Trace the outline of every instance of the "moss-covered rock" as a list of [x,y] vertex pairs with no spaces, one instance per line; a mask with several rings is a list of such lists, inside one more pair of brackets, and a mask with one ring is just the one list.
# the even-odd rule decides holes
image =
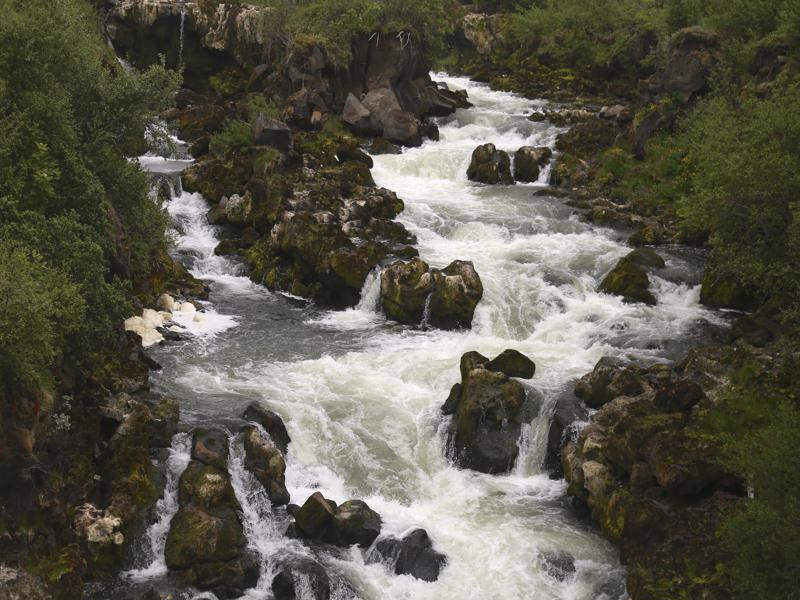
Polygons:
[[384,311],[388,317],[401,323],[418,325],[422,319],[426,301],[433,289],[433,278],[430,273],[428,264],[417,257],[407,262],[398,261],[383,270],[381,274],[381,300]]
[[228,474],[214,466],[204,464],[196,460],[191,460],[182,474],[179,481],[179,503],[183,506],[195,506],[210,512],[226,509],[236,510],[239,506]]
[[516,151],[514,155],[514,177],[517,182],[535,182],[539,179],[540,170],[549,160],[552,155],[552,152],[549,147],[541,147],[523,146]]
[[642,302],[646,304],[656,304],[656,299],[649,290],[650,281],[645,270],[627,257],[623,257],[601,282],[600,290],[610,294],[621,296],[625,302]]
[[476,148],[473,152],[470,164],[467,171],[467,177],[473,181],[490,184],[504,184],[509,185],[514,183],[509,156],[506,152],[497,150],[493,143],[487,143]]
[[535,373],[535,365],[532,360],[518,351],[513,349],[507,349],[486,364],[486,368],[491,371],[501,372],[510,377],[516,377],[525,379],[529,379],[533,377]]
[[702,304],[714,308],[723,308],[741,310],[752,310],[758,307],[758,302],[753,290],[740,283],[733,274],[723,269],[708,268],[705,273],[701,289],[700,300]]
[[433,271],[433,287],[430,303],[430,325],[444,329],[470,328],[472,323],[475,309],[483,295],[483,287],[479,276],[472,262],[456,260],[440,271]]
[[236,513],[230,510],[224,510],[212,515],[198,507],[188,506],[180,509],[172,519],[165,547],[165,558],[168,568],[175,570],[184,570],[191,569],[199,564],[217,562],[226,562],[239,558],[246,541]]

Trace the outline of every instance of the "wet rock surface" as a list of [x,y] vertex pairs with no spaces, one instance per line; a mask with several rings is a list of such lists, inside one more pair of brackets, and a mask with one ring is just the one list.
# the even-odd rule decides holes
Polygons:
[[511,172],[511,162],[507,153],[496,148],[494,144],[488,143],[476,148],[473,152],[470,164],[467,171],[467,176],[470,180],[482,183],[491,184],[502,184],[509,185],[514,183],[514,179]]
[[470,328],[475,309],[483,294],[483,287],[479,277],[470,261],[455,261],[442,270],[432,269],[425,262],[417,257],[408,262],[397,261],[381,272],[381,301],[384,311],[388,317],[404,324],[436,327],[444,329]]
[[320,541],[342,547],[357,545],[363,548],[369,547],[380,534],[382,521],[381,517],[364,502],[360,500],[348,500],[337,506],[332,500],[325,499],[321,493],[317,492],[309,497],[303,505],[294,514],[295,520],[294,524],[297,535],[301,538]]
[[[576,384],[576,394],[598,410],[576,438],[567,442],[562,452],[563,471],[571,494],[588,508],[593,518],[610,538],[619,543],[630,570],[628,589],[639,595],[652,581],[672,581],[683,573],[685,560],[695,561],[698,569],[713,572],[704,549],[715,544],[717,528],[721,517],[742,492],[742,484],[721,468],[719,460],[722,440],[708,433],[699,423],[704,410],[708,410],[725,381],[730,350],[710,347],[693,350],[678,364],[641,367],[606,358]],[[686,550],[686,556],[677,557],[673,551],[677,544]]]
[[599,288],[602,291],[622,297],[625,302],[640,302],[652,305],[656,303],[655,297],[649,289],[650,281],[645,269],[628,257],[623,257],[601,282]]
[[522,384],[502,372],[489,370],[490,360],[476,352],[468,352],[462,356],[460,362],[461,382],[455,386],[442,409],[445,414],[454,414],[450,436],[455,463],[461,467],[489,473],[500,473],[509,471],[513,466],[518,454],[518,442],[522,427],[532,416],[532,402]]
[[373,551],[383,561],[389,564],[397,575],[410,575],[415,578],[430,582],[436,581],[439,577],[440,572],[447,564],[446,556],[436,551],[425,529],[415,529],[401,538],[393,537],[388,537],[378,540]]

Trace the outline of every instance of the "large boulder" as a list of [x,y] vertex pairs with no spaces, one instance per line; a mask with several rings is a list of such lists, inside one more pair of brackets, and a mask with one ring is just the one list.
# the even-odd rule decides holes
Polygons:
[[350,128],[355,133],[359,135],[380,135],[382,128],[371,119],[372,114],[356,96],[351,93],[347,96],[342,113],[342,119]]
[[508,18],[506,14],[496,14],[490,15],[482,13],[470,13],[463,16],[461,24],[461,30],[466,40],[471,44],[480,55],[489,55],[504,39],[503,33],[505,22]]
[[548,430],[547,447],[544,463],[544,467],[552,478],[561,478],[563,474],[561,462],[562,448],[575,437],[579,431],[579,423],[588,421],[588,411],[571,392],[565,391],[556,400]]
[[228,509],[212,515],[198,507],[190,506],[180,509],[172,519],[165,547],[165,558],[167,566],[174,570],[189,570],[203,563],[232,561],[240,557],[246,541],[236,513]]
[[522,384],[503,373],[488,370],[489,359],[476,352],[468,352],[462,356],[460,367],[462,379],[459,387],[453,389],[444,410],[454,414],[450,436],[456,464],[462,467],[488,473],[497,473],[510,471],[518,455],[518,442],[523,423],[530,417],[526,391]]
[[474,267],[472,262],[456,260],[440,271],[433,271],[433,288],[430,304],[429,324],[442,329],[470,328],[475,309],[483,294],[483,287],[479,276]]
[[433,279],[428,264],[417,257],[408,262],[398,261],[381,271],[381,300],[384,311],[388,317],[401,323],[417,325],[421,322],[427,300],[433,289]]
[[292,147],[292,134],[290,128],[284,123],[275,119],[259,114],[252,124],[252,132],[255,145],[274,147],[282,152],[288,152]]
[[252,402],[247,407],[241,417],[247,421],[258,423],[269,435],[274,444],[282,453],[286,453],[291,440],[285,425],[280,416],[256,402]]
[[491,143],[487,143],[476,148],[473,152],[470,164],[467,171],[467,178],[473,181],[490,184],[513,184],[514,180],[511,171],[511,165],[509,157],[507,153],[496,149],[495,145]]
[[206,465],[196,460],[191,460],[179,479],[179,505],[184,506],[194,506],[212,512],[219,509],[227,508],[233,510],[238,509],[238,503],[229,477],[226,472],[221,471],[216,467]]
[[299,510],[295,513],[295,524],[299,534],[303,537],[314,539],[318,539],[322,537],[332,523],[335,512],[335,508],[320,492],[316,492],[310,496]]
[[405,146],[418,146],[422,143],[421,132],[421,123],[412,113],[399,110],[393,110],[387,114],[384,120],[383,125],[382,137],[389,142]]
[[379,540],[375,546],[375,551],[381,559],[389,564],[397,575],[403,575],[407,574],[424,581],[432,582],[437,580],[441,570],[447,563],[446,556],[434,550],[432,542],[424,529],[415,529],[402,538],[388,537]]
[[701,287],[700,302],[705,305],[714,308],[722,308],[740,310],[752,310],[758,307],[758,301],[753,289],[740,283],[730,271],[724,269],[711,267],[706,269]]
[[600,284],[600,290],[610,294],[621,296],[625,302],[641,302],[652,305],[656,304],[656,300],[649,288],[650,282],[646,271],[638,264],[627,257],[623,257],[617,264],[606,276]]
[[552,150],[547,147],[541,147],[523,146],[516,151],[514,155],[514,176],[517,182],[535,182],[539,179],[540,170],[552,156]]
[[380,533],[382,521],[380,515],[369,507],[366,503],[360,500],[348,500],[337,507],[329,528],[324,535],[324,541],[340,546],[358,545],[365,548],[369,547]]
[[288,504],[290,496],[285,484],[285,473],[286,465],[281,451],[254,426],[247,426],[243,431],[245,454],[246,452],[245,467],[251,471],[264,488],[273,506],[278,506]]

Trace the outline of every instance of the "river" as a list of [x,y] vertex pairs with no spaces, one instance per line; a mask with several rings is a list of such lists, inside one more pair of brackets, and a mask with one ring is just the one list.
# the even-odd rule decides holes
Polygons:
[[[702,339],[708,325],[720,323],[720,317],[698,304],[702,257],[685,248],[659,250],[667,261],[666,278],[652,277],[657,305],[628,304],[596,290],[602,277],[629,249],[622,234],[585,223],[559,198],[533,193],[547,185],[486,186],[468,182],[465,173],[473,148],[487,141],[510,153],[524,145],[553,147],[560,128],[526,119],[532,108],[546,104],[490,89],[467,79],[438,74],[435,78],[468,91],[473,108],[439,120],[441,139],[400,153],[373,157],[375,182],[396,192],[407,205],[399,220],[417,236],[420,256],[436,268],[458,258],[473,261],[486,289],[470,331],[417,330],[388,322],[378,309],[379,277],[370,275],[357,308],[330,312],[298,298],[271,292],[247,279],[235,258],[213,256],[219,233],[204,219],[209,206],[200,195],[181,192],[177,176],[189,160],[142,159],[145,169],[167,175],[176,190],[167,207],[177,228],[175,251],[196,276],[212,282],[208,307],[183,341],[166,344],[149,352],[165,367],[151,378],[154,391],[181,399],[181,429],[212,424],[238,430],[240,413],[251,401],[260,401],[283,417],[292,440],[287,457],[287,487],[299,505],[316,489],[337,501],[361,498],[384,517],[384,533],[398,533],[423,526],[449,562],[434,584],[394,574],[356,549],[322,557],[339,582],[333,596],[371,599],[502,600],[615,600],[627,597],[617,550],[571,511],[563,480],[551,480],[542,469],[550,418],[557,398],[605,354],[652,362],[672,358]],[[486,475],[453,467],[445,456],[445,424],[439,409],[458,377],[459,357],[471,349],[491,357],[507,348],[514,348],[534,359],[538,370],[530,383],[545,397],[537,416],[524,433],[517,467],[509,475]],[[250,545],[262,559],[262,579],[245,597],[267,599],[276,556],[306,549],[281,535],[288,520],[283,510],[273,512],[261,491],[242,466],[240,441],[233,437],[231,469]],[[136,567],[125,575],[117,590],[148,584],[177,592],[177,598],[213,597],[175,588],[165,577],[163,542],[175,504],[175,482],[189,459],[186,434],[177,435],[167,464],[167,492],[141,545]],[[562,582],[546,574],[540,559],[542,552],[569,552],[576,560],[576,574]]]

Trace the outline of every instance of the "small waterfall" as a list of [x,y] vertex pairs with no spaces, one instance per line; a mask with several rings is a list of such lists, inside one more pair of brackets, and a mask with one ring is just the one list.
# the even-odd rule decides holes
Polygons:
[[179,54],[178,58],[179,68],[183,68],[183,60],[184,38],[185,26],[186,12],[186,8],[182,4],[181,9],[180,23],[179,46]]
[[167,480],[163,496],[156,504],[156,519],[147,530],[145,547],[146,557],[150,562],[146,567],[125,572],[124,576],[134,581],[143,581],[168,574],[164,554],[165,545],[171,521],[178,509],[178,486],[180,477],[190,461],[191,437],[188,433],[178,433],[173,438],[166,463],[167,471]]
[[356,307],[356,310],[368,313],[373,313],[378,312],[380,297],[380,285],[382,268],[378,266],[369,273],[362,288],[360,300]]
[[433,290],[427,296],[425,302],[422,315],[419,326],[423,330],[428,330],[430,326],[431,303],[433,295]]

